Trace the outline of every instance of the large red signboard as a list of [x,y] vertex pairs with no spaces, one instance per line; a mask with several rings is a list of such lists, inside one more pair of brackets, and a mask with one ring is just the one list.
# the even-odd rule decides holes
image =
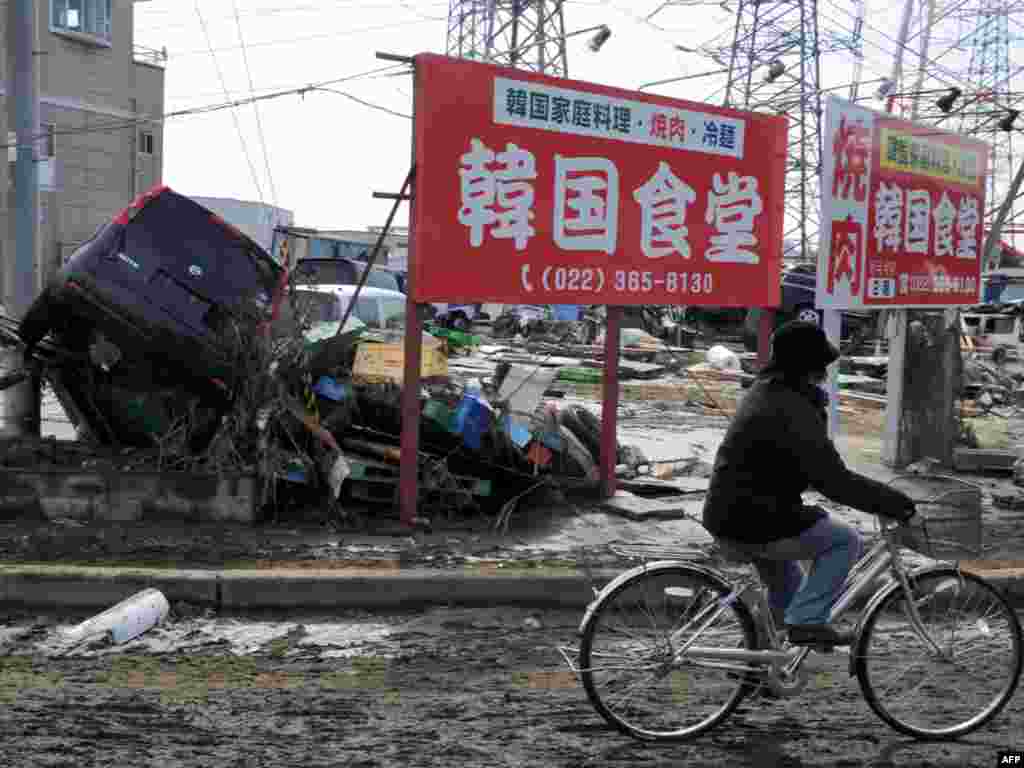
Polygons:
[[817,306],[838,309],[873,307],[884,308],[921,308],[977,304],[980,289],[988,147],[983,142],[899,119],[832,97],[827,110],[822,197],[822,234],[819,251]]
[[434,55],[416,56],[415,121],[416,176],[411,287],[416,301],[446,300],[626,305],[665,304],[736,306],[776,306],[779,299],[787,128],[785,119],[663,98]]

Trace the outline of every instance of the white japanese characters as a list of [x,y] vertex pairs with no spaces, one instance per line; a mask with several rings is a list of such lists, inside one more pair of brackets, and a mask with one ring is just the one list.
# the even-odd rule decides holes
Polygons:
[[534,216],[532,209],[534,193],[531,181],[537,177],[535,160],[533,154],[509,143],[505,152],[497,154],[496,161],[503,166],[495,172],[497,191],[497,203],[501,210],[497,212],[497,224],[491,231],[492,237],[513,239],[517,250],[524,250],[528,241],[536,232],[529,222]]
[[[961,259],[978,259],[978,228],[980,224],[979,200],[969,195],[961,196],[957,205],[947,191],[943,191],[934,207],[931,192],[924,189],[902,189],[899,185],[882,182],[876,194],[875,236],[879,252],[886,250],[905,253],[926,254],[933,252],[936,257],[954,256]],[[934,220],[934,240],[932,236],[932,224]]]
[[905,246],[906,252],[927,254],[930,240],[930,224],[931,202],[930,193],[926,190],[910,190],[907,194],[907,208]]
[[686,211],[689,205],[697,200],[694,189],[674,175],[666,162],[660,162],[656,173],[643,185],[633,192],[634,199],[641,207],[641,250],[647,258],[660,258],[676,252],[686,260],[692,256],[687,238],[688,230],[685,225]]
[[763,211],[763,202],[757,190],[757,178],[742,177],[731,171],[725,183],[717,173],[713,179],[713,190],[709,194],[705,218],[706,223],[715,225],[718,233],[711,236],[711,246],[705,254],[707,261],[755,264],[759,262],[758,254],[748,249],[758,244],[753,232],[755,217]]
[[950,200],[948,193],[943,191],[939,204],[934,209],[933,215],[935,222],[935,257],[944,257],[953,255],[954,251],[953,231],[957,210]]
[[[481,248],[487,237],[512,240],[517,251],[523,251],[536,233],[534,222],[535,182],[543,175],[532,152],[511,143],[497,153],[477,138],[471,138],[469,151],[461,155],[459,169],[461,197],[457,221],[468,229],[470,247]],[[570,157],[554,155],[552,239],[561,250],[615,253],[619,244],[620,174],[612,160],[600,157]],[[704,221],[709,227],[708,246],[703,255],[708,262],[747,264],[759,264],[755,224],[764,207],[756,178],[731,172],[724,177],[716,173],[706,194]],[[698,192],[675,172],[667,162],[661,161],[649,179],[631,193],[640,213],[639,246],[649,260],[672,256],[688,260],[693,256],[687,219],[688,212],[698,201]]]
[[961,199],[957,217],[957,228],[959,236],[956,255],[959,259],[978,259],[977,238],[977,229],[980,222],[979,204],[976,198],[966,196]]
[[903,192],[896,184],[890,185],[882,181],[877,192],[875,201],[876,217],[874,235],[877,241],[877,247],[879,252],[886,250],[896,251],[900,248],[902,237]]
[[554,240],[562,250],[597,250],[612,254],[617,249],[619,172],[612,162],[603,158],[567,158],[555,154]]
[[[537,178],[535,160],[532,154],[511,143],[507,144],[505,152],[496,154],[479,140],[474,138],[469,152],[462,155],[460,171],[462,204],[458,214],[458,222],[470,228],[470,242],[473,247],[481,247],[486,227],[491,227],[491,237],[512,239],[517,250],[524,250],[529,240],[535,233],[535,229],[530,223],[534,216],[532,209],[534,193],[531,181]],[[493,171],[487,167],[496,161],[500,167]]]
[[493,209],[496,197],[496,181],[493,174],[487,167],[494,159],[494,153],[474,137],[471,141],[471,150],[462,156],[460,169],[462,206],[458,214],[459,222],[470,229],[470,242],[473,247],[478,247],[483,243],[484,228],[493,224],[496,220],[496,214]]

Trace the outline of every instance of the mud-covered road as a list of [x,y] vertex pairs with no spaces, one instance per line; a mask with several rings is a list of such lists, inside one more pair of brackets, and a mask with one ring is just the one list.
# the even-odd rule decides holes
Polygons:
[[[0,763],[13,768],[44,766],[190,766],[403,766],[714,766],[994,766],[1000,749],[1024,747],[1024,697],[1019,693],[995,723],[960,742],[926,745],[904,739],[875,718],[846,672],[846,655],[811,657],[817,667],[801,697],[781,702],[748,704],[715,732],[689,744],[645,746],[606,728],[560,660],[554,646],[573,642],[578,612],[532,613],[515,609],[438,609],[425,612],[379,615],[221,617],[192,615],[179,606],[178,616],[140,641],[120,648],[92,647],[59,656],[61,631],[52,617],[0,616]],[[82,617],[60,617],[62,625]]]

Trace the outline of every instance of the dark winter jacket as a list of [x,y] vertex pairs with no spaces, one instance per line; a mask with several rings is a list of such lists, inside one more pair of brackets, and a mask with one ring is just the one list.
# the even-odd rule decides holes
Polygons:
[[803,506],[801,494],[811,488],[834,501],[873,514],[900,516],[911,500],[898,491],[848,469],[828,436],[824,393],[807,383],[799,384],[780,374],[770,374],[756,381],[743,400],[718,451],[703,514],[704,526],[714,535],[743,542],[760,543],[797,536],[826,514],[818,508]]

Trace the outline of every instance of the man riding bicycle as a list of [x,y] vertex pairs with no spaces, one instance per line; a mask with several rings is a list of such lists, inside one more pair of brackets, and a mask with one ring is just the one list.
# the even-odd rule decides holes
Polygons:
[[[855,529],[830,519],[824,508],[804,505],[800,494],[812,488],[834,501],[866,512],[905,521],[915,514],[914,502],[905,494],[847,468],[827,433],[826,396],[821,387],[828,366],[838,360],[839,352],[816,324],[797,321],[781,326],[772,337],[771,359],[743,400],[718,451],[703,512],[704,525],[724,548],[752,560],[768,590],[768,600],[776,620],[783,617],[789,642],[796,645],[850,645],[853,635],[828,624],[830,610],[850,569],[863,553],[863,541]],[[806,575],[800,565],[801,560],[813,560],[813,567]]]

